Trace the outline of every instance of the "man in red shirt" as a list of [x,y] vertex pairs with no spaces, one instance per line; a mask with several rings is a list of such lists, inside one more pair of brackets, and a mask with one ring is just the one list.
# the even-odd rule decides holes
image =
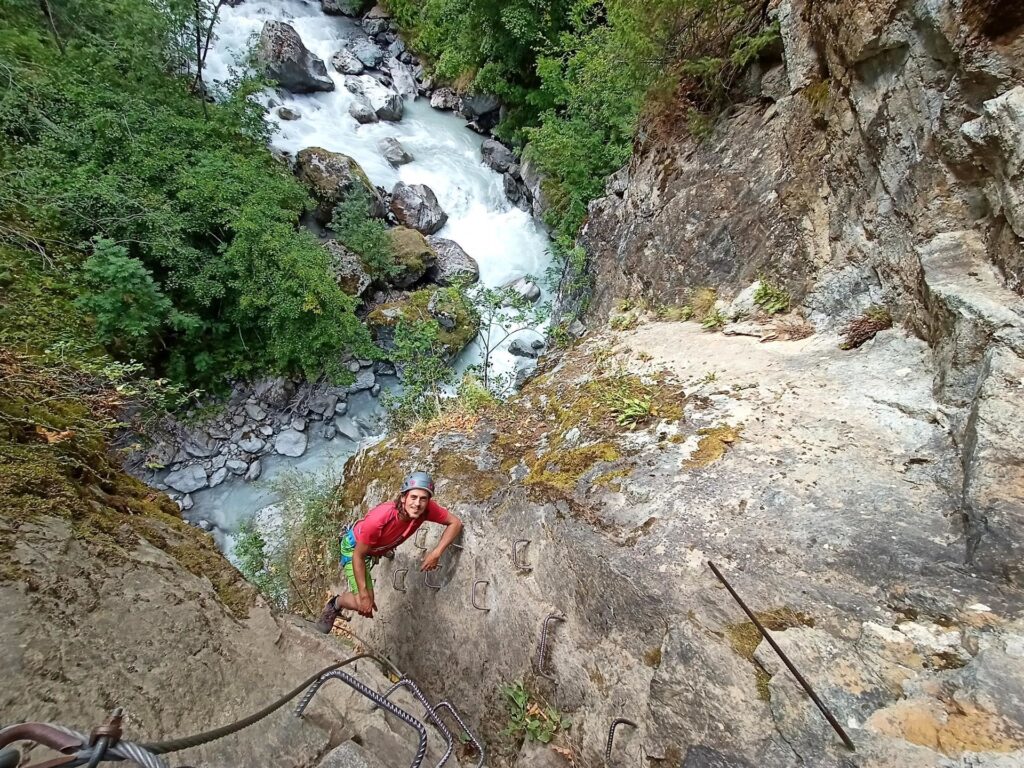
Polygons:
[[340,567],[346,577],[349,591],[333,596],[327,603],[316,626],[320,632],[329,633],[342,609],[353,610],[371,619],[376,608],[371,570],[376,559],[390,553],[404,541],[414,535],[423,523],[429,521],[447,527],[436,547],[425,555],[421,564],[421,571],[435,570],[443,553],[461,534],[462,522],[432,499],[434,487],[431,475],[421,470],[406,476],[397,499],[378,505],[345,531],[341,539]]

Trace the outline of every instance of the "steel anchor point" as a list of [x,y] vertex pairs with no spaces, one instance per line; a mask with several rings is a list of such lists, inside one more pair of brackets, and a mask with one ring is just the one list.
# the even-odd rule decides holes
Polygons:
[[443,585],[441,584],[434,584],[430,582],[430,575],[431,571],[424,571],[423,577],[423,581],[424,585],[432,589],[436,590],[440,590]]
[[544,671],[547,649],[547,640],[550,622],[562,622],[566,621],[566,617],[559,613],[555,612],[548,615],[543,622],[542,630],[538,645],[536,662],[537,672],[540,676],[544,677],[550,680],[556,679]]
[[430,548],[425,543],[428,533],[427,529],[421,527],[417,532],[414,541],[414,546],[422,550],[426,551]]
[[476,580],[473,585],[471,595],[471,602],[474,608],[483,611],[490,611],[490,608],[479,605],[477,601],[477,587],[482,584],[485,585],[489,585],[489,581],[485,580]]
[[[402,592],[406,592],[407,590],[405,586],[405,576],[408,571],[407,567],[394,570],[393,575],[393,588],[398,591]],[[399,581],[401,581],[401,586],[399,585]],[[402,578],[399,580],[400,574]]]
[[521,560],[521,556],[525,551],[526,547],[530,544],[530,540],[521,539],[515,541],[513,544],[512,557],[514,565],[521,570],[528,571],[532,571],[532,566],[529,565]]

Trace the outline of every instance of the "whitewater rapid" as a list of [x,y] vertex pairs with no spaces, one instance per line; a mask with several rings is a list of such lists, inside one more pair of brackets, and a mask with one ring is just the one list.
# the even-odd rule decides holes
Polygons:
[[[344,87],[345,77],[328,64],[347,38],[363,34],[355,20],[322,14],[319,4],[290,0],[247,0],[236,7],[223,6],[206,66],[206,81],[215,93],[222,91],[248,66],[248,54],[267,20],[285,21],[297,31],[306,47],[326,63],[335,91],[301,95],[271,89],[255,97],[266,107],[273,101],[300,114],[299,120],[281,121],[276,108],[267,110],[266,119],[272,130],[271,147],[294,155],[303,148],[317,146],[351,156],[360,164],[373,184],[389,190],[399,181],[425,184],[433,190],[449,219],[437,236],[454,240],[479,263],[481,284],[493,288],[525,275],[535,276],[541,286],[550,261],[548,235],[530,214],[513,206],[504,195],[502,176],[484,165],[479,152],[483,137],[468,129],[463,118],[431,108],[427,99],[406,100],[402,121],[360,125],[347,112],[355,96]],[[360,447],[346,440],[311,439],[306,453],[298,460],[272,455],[265,457],[263,476],[253,483],[232,482],[195,494],[195,505],[187,518],[212,522],[219,544],[230,554],[238,525],[278,499],[276,489],[283,473],[294,471],[338,478],[345,461]],[[380,153],[377,142],[386,137],[396,137],[415,160],[396,169],[390,166]],[[379,403],[364,394],[350,400],[350,412],[367,424],[381,424]],[[493,372],[513,372],[519,359],[502,349],[492,354]],[[474,343],[459,357],[458,369],[480,362],[481,353]],[[382,87],[368,75],[360,78],[367,90]],[[375,439],[380,430],[368,429],[366,440]]]

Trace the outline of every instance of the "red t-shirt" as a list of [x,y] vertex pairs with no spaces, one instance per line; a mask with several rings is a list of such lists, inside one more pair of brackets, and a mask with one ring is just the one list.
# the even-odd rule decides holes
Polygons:
[[355,523],[353,530],[356,541],[369,546],[369,555],[379,555],[392,549],[411,537],[425,521],[443,524],[448,522],[449,512],[430,498],[425,514],[414,520],[404,521],[400,519],[398,509],[394,501],[386,502],[370,510],[365,517]]

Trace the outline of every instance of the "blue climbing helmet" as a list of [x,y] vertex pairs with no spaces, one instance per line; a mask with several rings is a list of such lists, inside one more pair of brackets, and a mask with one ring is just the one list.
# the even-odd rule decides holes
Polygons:
[[430,474],[424,471],[415,471],[405,477],[400,492],[403,495],[413,489],[419,489],[427,491],[432,498],[434,491],[434,483]]

